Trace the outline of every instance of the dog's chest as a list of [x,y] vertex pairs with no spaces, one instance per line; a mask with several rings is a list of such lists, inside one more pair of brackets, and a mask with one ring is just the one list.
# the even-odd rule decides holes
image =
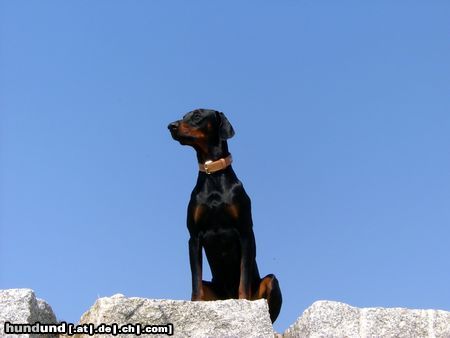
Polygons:
[[222,229],[236,228],[238,217],[238,206],[235,204],[221,203],[216,205],[198,204],[194,207],[194,211],[193,216],[194,223],[198,231],[205,231]]
[[188,211],[190,220],[188,223],[191,232],[206,232],[211,230],[215,231],[219,230],[234,229],[238,230],[248,222],[246,220],[251,219],[250,212],[250,204],[248,196],[246,194],[240,181],[236,180],[218,180],[209,179],[196,186],[192,193]]

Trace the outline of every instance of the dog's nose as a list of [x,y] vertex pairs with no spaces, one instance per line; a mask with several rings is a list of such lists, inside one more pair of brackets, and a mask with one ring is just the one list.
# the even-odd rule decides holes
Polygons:
[[172,131],[176,130],[178,128],[179,124],[178,122],[173,122],[169,124],[168,127],[169,130]]

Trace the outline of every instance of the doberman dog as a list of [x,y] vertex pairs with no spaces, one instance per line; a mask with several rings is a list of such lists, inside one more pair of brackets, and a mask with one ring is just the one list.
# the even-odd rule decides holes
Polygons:
[[[256,249],[251,212],[251,201],[231,166],[232,159],[228,149],[227,140],[235,134],[233,128],[223,113],[214,110],[198,109],[186,114],[183,119],[170,123],[168,127],[174,140],[178,141],[183,145],[190,145],[196,150],[199,169],[197,182],[192,192],[188,207],[187,218],[187,226],[190,234],[189,245],[189,254],[192,277],[192,300],[197,301],[220,300],[234,298],[253,300],[264,298],[268,301],[270,318],[274,323],[281,309],[282,297],[278,281],[272,273],[261,279],[256,262]],[[212,282],[202,280],[202,249],[203,247],[211,269]]]

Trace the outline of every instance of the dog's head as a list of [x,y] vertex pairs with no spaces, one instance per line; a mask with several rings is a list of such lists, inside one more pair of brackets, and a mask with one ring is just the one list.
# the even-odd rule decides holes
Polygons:
[[179,141],[181,145],[200,146],[207,144],[217,144],[230,138],[234,135],[234,130],[230,123],[223,113],[214,110],[206,109],[197,109],[188,113],[180,120],[170,123],[168,126],[173,139]]

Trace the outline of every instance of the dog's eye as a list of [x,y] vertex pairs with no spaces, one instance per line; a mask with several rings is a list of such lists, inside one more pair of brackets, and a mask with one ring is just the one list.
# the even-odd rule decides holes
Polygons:
[[200,113],[195,113],[192,118],[194,122],[198,122],[200,121],[202,117]]

